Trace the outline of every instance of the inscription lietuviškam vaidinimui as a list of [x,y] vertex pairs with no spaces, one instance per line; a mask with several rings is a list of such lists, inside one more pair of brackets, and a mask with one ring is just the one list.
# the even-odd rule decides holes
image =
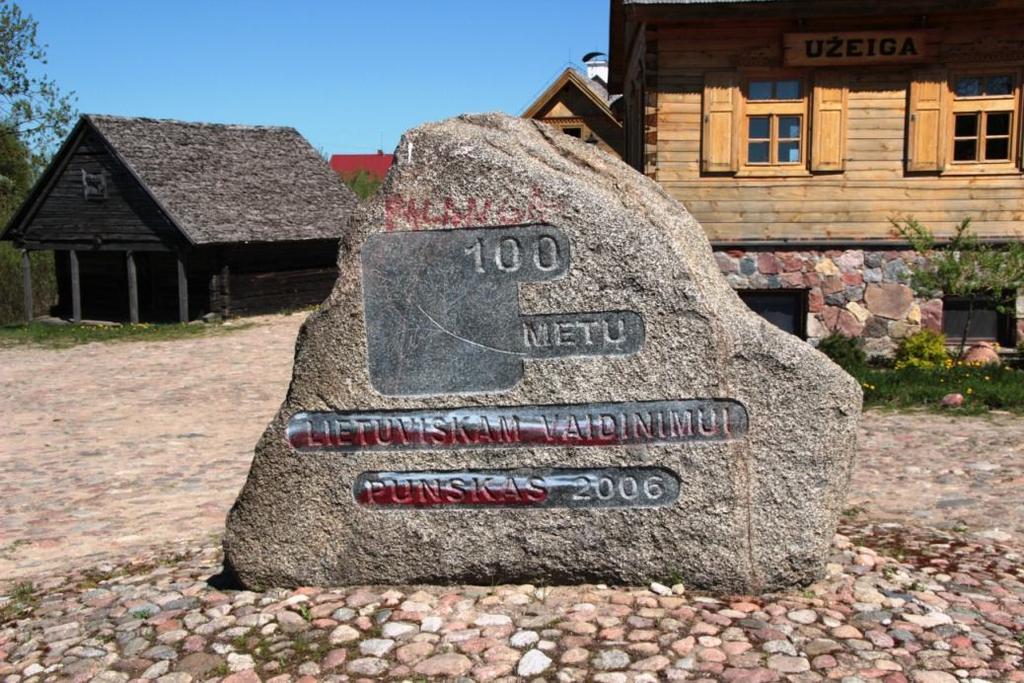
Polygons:
[[298,412],[290,418],[286,434],[288,444],[300,451],[324,451],[349,452],[383,450],[469,449],[473,448],[606,446],[718,441],[740,437],[747,433],[748,417],[745,408],[734,400],[686,400],[554,405],[456,408],[452,409],[331,412]]
[[498,391],[514,387],[523,377],[525,359],[634,354],[642,347],[645,333],[643,318],[632,311],[569,312],[539,315],[522,315],[519,308],[518,287],[519,282],[544,282],[564,277],[570,265],[570,243],[562,231],[550,225],[521,226],[375,234],[366,239],[361,256],[369,373],[372,386],[384,395],[435,395]]

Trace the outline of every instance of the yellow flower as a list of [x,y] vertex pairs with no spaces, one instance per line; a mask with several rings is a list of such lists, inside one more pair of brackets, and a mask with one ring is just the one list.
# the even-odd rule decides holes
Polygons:
[[969,386],[966,390],[966,394],[970,395],[971,394],[973,393],[973,389],[970,387]]
[[985,381],[989,381],[991,380],[990,376],[985,376],[984,379]]

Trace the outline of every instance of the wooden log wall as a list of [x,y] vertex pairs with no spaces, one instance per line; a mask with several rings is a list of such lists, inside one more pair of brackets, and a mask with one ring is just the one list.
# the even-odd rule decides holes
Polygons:
[[[209,284],[204,293],[208,300],[208,309],[229,317],[261,314],[302,308],[320,303],[330,292],[337,277],[337,240],[317,240],[304,242],[256,245],[228,245],[197,250],[206,254],[190,261],[190,283],[204,276]],[[200,266],[198,258],[204,259]]]

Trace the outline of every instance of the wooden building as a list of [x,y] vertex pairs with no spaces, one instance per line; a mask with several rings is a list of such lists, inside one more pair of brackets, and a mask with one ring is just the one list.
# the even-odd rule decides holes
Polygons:
[[[913,217],[942,236],[967,217],[983,239],[1004,243],[1024,237],[1024,183],[1021,142],[1022,82],[1024,75],[1024,0],[611,0],[609,90],[624,95],[625,159],[681,201],[706,229],[723,272],[753,305],[783,326],[814,341],[833,331],[864,337],[869,353],[889,353],[899,339],[924,326],[959,335],[961,301],[916,300],[907,285],[913,255],[894,233],[892,221]],[[1024,323],[989,308],[972,324],[971,336],[1013,344]]]
[[[337,244],[357,199],[300,134],[292,128],[224,125],[108,116],[83,115],[21,208],[0,235],[25,251],[26,282],[29,250],[54,250],[60,299],[53,314],[74,320],[187,321],[211,313],[228,316],[269,312],[319,303],[329,292],[336,277]],[[26,312],[31,317],[31,286],[26,287]]]
[[607,87],[607,65],[604,61],[593,60],[586,64],[587,74],[582,73],[574,67],[567,67],[521,115],[525,118],[543,121],[561,130],[568,135],[581,139],[619,157],[623,157],[624,149],[623,127],[613,108],[618,97],[609,94]]

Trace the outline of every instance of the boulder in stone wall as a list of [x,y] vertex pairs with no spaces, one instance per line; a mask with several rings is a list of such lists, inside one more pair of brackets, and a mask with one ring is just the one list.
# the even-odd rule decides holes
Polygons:
[[893,320],[900,320],[906,317],[914,301],[913,291],[905,285],[893,283],[871,284],[866,287],[864,298],[868,309],[875,315]]
[[937,332],[942,332],[943,328],[943,301],[940,299],[932,299],[920,304],[920,317],[922,327]]

